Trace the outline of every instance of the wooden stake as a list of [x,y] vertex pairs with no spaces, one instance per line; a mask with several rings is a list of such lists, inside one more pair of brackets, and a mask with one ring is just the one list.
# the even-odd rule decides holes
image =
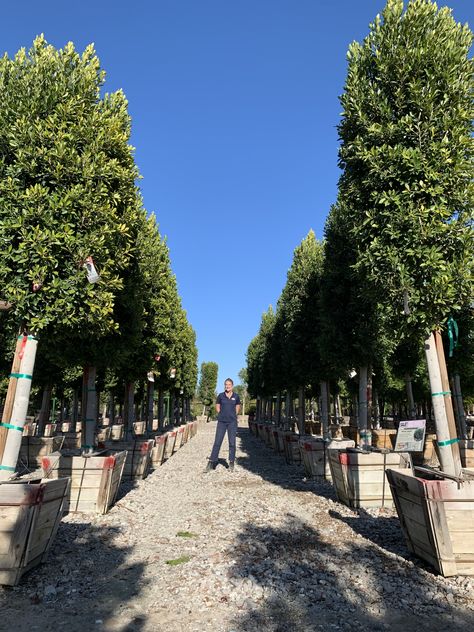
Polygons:
[[[20,353],[23,342],[23,336],[18,336],[12,364],[11,374],[8,387],[2,418],[2,423],[9,423],[13,406],[17,384],[17,378],[12,376],[19,373],[21,359],[20,358]],[[3,456],[5,444],[7,439],[8,431],[7,427],[0,426],[0,463]]]
[[[438,331],[435,332],[435,340],[442,383],[442,388],[444,392],[444,401],[448,423],[449,433],[451,440],[455,440],[458,438],[451,394],[450,390],[450,386],[445,357],[441,333]],[[460,474],[462,466],[460,456],[459,443],[458,441],[454,441],[451,445],[455,466],[458,474]]]

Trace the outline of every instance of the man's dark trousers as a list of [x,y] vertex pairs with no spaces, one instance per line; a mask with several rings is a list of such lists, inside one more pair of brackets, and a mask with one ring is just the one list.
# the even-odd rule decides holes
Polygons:
[[237,425],[237,421],[225,422],[218,421],[217,424],[215,439],[210,458],[211,463],[217,463],[219,453],[224,437],[227,431],[229,446],[229,460],[232,464],[235,460]]

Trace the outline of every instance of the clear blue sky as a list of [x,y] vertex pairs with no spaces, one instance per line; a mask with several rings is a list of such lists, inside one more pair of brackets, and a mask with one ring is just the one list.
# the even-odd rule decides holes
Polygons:
[[[293,250],[312,227],[321,238],[326,214],[335,199],[338,179],[336,127],[340,110],[338,99],[345,79],[347,47],[351,41],[361,39],[368,33],[368,24],[384,6],[384,0],[152,0],[142,1],[82,0],[74,6],[61,0],[24,1],[3,3],[0,24],[0,50],[13,54],[43,32],[50,43],[60,48],[70,39],[80,51],[92,41],[107,73],[106,90],[124,89],[133,121],[133,138],[146,208],[156,214],[162,233],[166,234],[183,304],[196,331],[200,359],[219,363],[219,383],[244,367],[247,345],[258,329],[262,312],[277,300],[284,285]],[[458,21],[474,24],[474,0],[452,0],[448,3]]]

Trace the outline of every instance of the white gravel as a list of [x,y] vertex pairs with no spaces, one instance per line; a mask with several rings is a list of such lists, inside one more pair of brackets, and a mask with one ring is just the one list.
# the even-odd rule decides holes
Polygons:
[[[357,513],[336,502],[330,485],[305,480],[302,466],[289,465],[249,433],[246,427],[239,429],[236,470],[232,474],[221,463],[213,473],[203,473],[212,444],[216,424],[201,424],[198,434],[146,480],[122,486],[119,502],[107,516],[71,514],[63,519],[47,562],[26,576],[18,588],[0,588],[0,630],[15,632],[62,630],[69,632],[94,630],[110,632],[306,632],[318,630],[369,630],[464,631],[474,624],[474,578],[441,578],[426,565],[408,554],[395,513],[384,509]],[[226,440],[221,456],[227,457]]]

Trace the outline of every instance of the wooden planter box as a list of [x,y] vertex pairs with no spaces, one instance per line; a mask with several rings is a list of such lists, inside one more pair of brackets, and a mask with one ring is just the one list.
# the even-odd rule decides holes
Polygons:
[[97,441],[100,442],[104,442],[110,440],[111,440],[112,434],[112,428],[113,427],[110,426],[106,427],[100,428],[97,434]]
[[152,439],[133,439],[135,440],[119,442],[110,441],[105,443],[105,448],[113,452],[118,451],[126,451],[127,454],[122,476],[123,480],[145,479],[148,474],[151,463],[151,454],[155,441]]
[[285,458],[288,463],[301,463],[301,453],[299,447],[299,443],[300,435],[287,431],[283,432],[284,440],[284,450]]
[[63,439],[62,448],[65,449],[74,449],[81,448],[82,443],[81,432],[69,432],[59,436]]
[[84,457],[78,453],[74,454],[61,453],[57,452],[42,458],[42,466],[44,477],[50,479],[68,477],[72,480],[69,491],[65,499],[64,511],[75,512],[106,514],[115,501],[122,476],[127,454],[126,452],[113,453],[108,451],[96,455]]
[[114,441],[122,441],[124,437],[124,425],[122,424],[113,424],[112,427],[111,440]]
[[133,434],[137,436],[140,436],[146,433],[146,422],[142,421],[138,421],[140,422],[134,422],[133,425]]
[[373,447],[381,449],[391,449],[395,446],[391,437],[394,436],[396,440],[397,429],[372,429],[372,443]]
[[176,451],[184,445],[184,426],[178,426],[180,427],[176,428],[176,433],[175,450]]
[[474,575],[474,478],[469,478],[461,483],[451,480],[433,477],[433,480],[418,477],[409,469],[395,470],[387,469],[387,475],[397,511],[409,550],[430,564],[443,576],[464,575]]
[[385,472],[387,468],[396,469],[406,468],[407,462],[407,456],[401,453],[372,451],[366,452],[351,449],[341,450],[330,449],[327,451],[333,484],[339,501],[353,508],[368,507],[393,507],[394,505],[389,486],[386,481]]
[[154,467],[159,466],[164,462],[165,458],[165,454],[167,438],[167,434],[162,434],[164,435],[159,435],[155,437],[155,445],[152,450],[152,454],[151,458],[152,460],[152,464]]
[[18,466],[20,472],[25,470],[32,471],[41,468],[42,457],[59,450],[62,444],[62,437],[22,437],[22,441],[19,456]]
[[461,440],[459,443],[461,460],[463,467],[470,469],[474,469],[474,440]]
[[40,480],[36,482],[20,482],[4,483],[0,485],[0,584],[12,586],[16,585],[24,573],[44,561],[56,533],[58,525],[62,515],[64,501],[69,485],[69,478],[53,480]]
[[33,422],[29,422],[23,427],[23,431],[22,436],[27,437],[31,437],[36,435],[37,429],[37,423]]
[[175,448],[176,439],[177,435],[177,431],[173,430],[175,431],[169,431],[167,434],[167,438],[165,450],[165,459],[167,459],[171,457]]
[[270,439],[271,446],[276,453],[280,453],[280,448],[278,434],[280,431],[275,428],[271,430]]
[[63,421],[60,425],[59,430],[61,433],[65,433],[72,432],[73,428],[72,427],[72,422],[68,421],[64,422]]
[[57,428],[57,424],[55,423],[51,423],[53,424],[46,424],[44,430],[44,437],[53,437],[56,433]]
[[190,425],[189,423],[185,423],[184,426],[184,431],[183,442],[185,445],[188,441],[190,437]]
[[257,436],[257,431],[256,422],[254,421],[249,421],[249,429],[252,435]]
[[301,454],[302,462],[307,476],[322,480],[331,480],[331,475],[327,451],[328,449],[339,450],[354,447],[354,441],[349,439],[325,441],[323,438],[305,437],[301,437],[299,443]]

